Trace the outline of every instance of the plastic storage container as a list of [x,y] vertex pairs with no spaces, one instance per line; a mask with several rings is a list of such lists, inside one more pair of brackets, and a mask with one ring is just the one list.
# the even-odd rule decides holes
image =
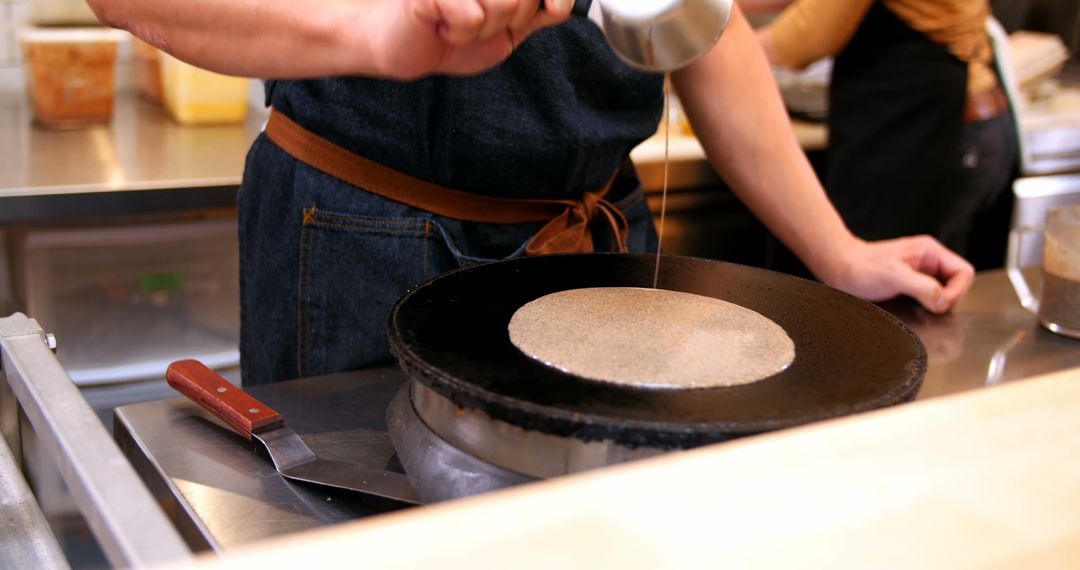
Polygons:
[[238,258],[235,219],[153,225],[30,232],[22,239],[22,282],[26,311],[58,338],[57,356],[77,385],[84,386],[162,379],[168,363],[181,358],[198,358],[214,369],[234,368],[239,362]]
[[248,79],[223,75],[202,69],[181,61],[162,51],[160,58],[163,100],[171,116],[176,122],[186,125],[238,123],[245,119],[248,108]]
[[23,53],[27,79],[27,89],[36,122],[47,127],[64,128],[96,123],[108,123],[111,119],[114,105],[116,60],[118,45],[129,37],[128,33],[110,29],[76,28],[27,28],[19,31],[18,36]]

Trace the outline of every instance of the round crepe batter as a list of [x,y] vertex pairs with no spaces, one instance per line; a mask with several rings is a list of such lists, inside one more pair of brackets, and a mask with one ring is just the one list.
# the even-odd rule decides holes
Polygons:
[[625,287],[602,287],[565,290],[541,297],[520,307],[513,315],[508,327],[511,342],[529,356],[565,372],[590,379],[647,388],[682,389],[741,385],[764,379],[781,371],[792,363],[795,353],[794,343],[779,325],[755,311],[718,299],[678,291]]

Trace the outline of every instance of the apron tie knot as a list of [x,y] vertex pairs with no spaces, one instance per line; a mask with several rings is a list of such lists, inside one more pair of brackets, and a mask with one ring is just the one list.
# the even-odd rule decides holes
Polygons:
[[591,224],[594,219],[605,222],[612,232],[613,240],[613,251],[621,253],[627,252],[628,221],[622,211],[604,197],[612,185],[611,181],[599,191],[584,193],[579,200],[561,200],[565,205],[563,212],[553,218],[540,229],[527,244],[525,252],[529,256],[556,253],[594,252],[594,245]]

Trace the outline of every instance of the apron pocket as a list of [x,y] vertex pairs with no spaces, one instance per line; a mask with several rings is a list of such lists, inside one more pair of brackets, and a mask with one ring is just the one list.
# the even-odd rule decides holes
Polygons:
[[300,372],[303,377],[388,363],[391,359],[386,333],[386,322],[393,303],[411,287],[457,265],[431,220],[419,218],[381,218],[324,211],[312,206],[304,211],[299,246],[298,351]]

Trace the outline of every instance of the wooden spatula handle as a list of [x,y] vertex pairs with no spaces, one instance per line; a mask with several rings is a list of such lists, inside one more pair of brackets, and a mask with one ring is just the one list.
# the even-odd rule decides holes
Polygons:
[[250,440],[253,434],[282,425],[285,421],[278,413],[228,381],[199,361],[190,359],[173,362],[166,371],[166,379],[169,385],[223,421],[238,433]]

